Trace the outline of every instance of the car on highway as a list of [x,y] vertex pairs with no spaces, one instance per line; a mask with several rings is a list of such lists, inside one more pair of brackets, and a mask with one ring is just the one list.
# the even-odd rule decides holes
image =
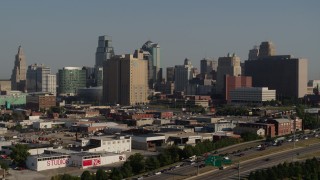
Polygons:
[[223,170],[227,167],[224,166],[221,166],[220,165],[219,170]]
[[240,153],[235,156],[237,156],[241,157],[245,155],[244,153]]

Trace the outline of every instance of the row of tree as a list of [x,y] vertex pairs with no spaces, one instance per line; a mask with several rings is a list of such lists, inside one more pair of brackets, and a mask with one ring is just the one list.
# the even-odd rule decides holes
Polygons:
[[311,159],[309,159],[304,162],[296,162],[286,163],[286,162],[273,167],[262,170],[255,171],[250,173],[248,179],[251,180],[268,180],[272,179],[273,180],[282,179],[313,180],[318,180],[320,177],[320,162],[315,158]]

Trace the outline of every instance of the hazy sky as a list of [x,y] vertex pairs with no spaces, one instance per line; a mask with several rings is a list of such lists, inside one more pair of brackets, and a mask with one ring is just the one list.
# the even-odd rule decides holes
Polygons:
[[303,1],[299,0],[270,0],[266,1],[246,0],[241,1],[233,0],[216,1],[210,0],[193,1],[189,0],[170,0],[150,1],[144,0],[134,1],[130,0],[124,1],[118,0],[114,1],[60,0],[50,1],[36,0],[0,1],[0,79],[9,78],[14,64],[14,59],[18,46],[22,45],[25,53],[28,65],[35,63],[42,63],[52,68],[53,73],[65,66],[93,66],[95,61],[95,53],[98,41],[98,36],[106,34],[112,36],[115,53],[120,54],[132,53],[135,49],[139,48],[148,40],[159,43],[161,50],[161,66],[164,68],[178,64],[182,64],[186,57],[192,60],[194,66],[199,67],[200,60],[205,57],[212,57],[216,59],[227,54],[235,52],[243,61],[247,59],[249,49],[263,41],[272,41],[276,47],[277,54],[288,54],[309,59],[309,79],[320,79],[320,0]]

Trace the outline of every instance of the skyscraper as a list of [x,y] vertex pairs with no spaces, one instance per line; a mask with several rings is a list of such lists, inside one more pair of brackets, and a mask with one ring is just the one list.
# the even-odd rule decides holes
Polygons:
[[259,55],[259,50],[257,46],[254,46],[253,49],[249,50],[248,59],[249,60],[257,60]]
[[172,67],[167,67],[166,72],[166,77],[167,79],[165,80],[173,82],[174,80],[174,69],[176,68]]
[[98,41],[98,46],[96,52],[95,67],[103,67],[103,62],[104,62],[111,58],[114,54],[114,49],[113,49],[111,36],[104,35],[106,36],[99,36]]
[[104,72],[103,87],[103,93],[104,101],[109,104],[133,105],[140,104],[144,104],[148,102],[148,66],[148,62],[143,58],[144,54],[142,50],[136,50],[135,55],[130,54],[114,56],[105,63],[103,71]]
[[213,79],[213,74],[215,74],[216,73],[218,64],[216,60],[212,59],[205,58],[200,61],[200,72],[202,76],[203,77],[207,77],[209,79]]
[[268,87],[271,89],[275,89],[278,97],[280,98],[287,97],[292,98],[290,97],[298,98],[303,97],[307,92],[308,68],[308,63],[307,59],[295,58],[289,55],[280,55],[278,56],[270,56],[259,59],[255,61],[245,61],[245,76],[252,76],[252,85],[255,87]]
[[18,52],[15,57],[15,61],[13,71],[12,69],[11,84],[12,82],[11,86],[12,90],[26,91],[27,90],[26,83],[26,61],[25,56],[23,50],[21,46],[19,46],[18,51]]
[[175,82],[174,87],[175,85],[175,91],[185,91],[185,90],[189,83],[189,79],[190,80],[195,77],[192,70],[193,70],[193,67],[190,60],[186,58],[184,61],[184,65],[177,65],[175,66],[174,75]]
[[161,82],[162,78],[162,71],[160,65],[160,46],[157,44],[152,42],[152,41],[148,41],[142,46],[142,50],[150,53],[150,56],[148,56],[148,80],[149,88],[153,90],[154,86],[157,82]]
[[272,42],[266,41],[268,42],[263,42],[260,44],[259,55],[260,59],[262,57],[272,56],[276,55],[275,47]]
[[50,68],[45,66],[42,64],[34,64],[29,66],[28,65],[27,76],[27,88],[28,92],[46,92],[51,93],[55,95],[56,93],[56,75],[51,74],[51,70]]
[[228,53],[227,57],[219,57],[218,61],[217,74],[217,78],[216,93],[219,94],[223,95],[224,93],[225,81],[225,77],[226,75],[233,76],[240,76],[241,74],[240,57],[239,57],[234,54],[232,56]]
[[86,86],[86,70],[80,67],[64,67],[63,69],[59,69],[58,79],[59,85],[59,95],[69,95],[71,96],[76,95],[79,88],[85,88]]

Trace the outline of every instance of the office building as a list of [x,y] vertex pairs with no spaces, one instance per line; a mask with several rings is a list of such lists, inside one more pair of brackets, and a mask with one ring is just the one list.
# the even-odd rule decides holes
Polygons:
[[41,64],[34,64],[29,66],[28,65],[27,76],[27,91],[30,92],[44,92],[51,93],[55,95],[56,93],[56,75],[51,74],[51,69]]
[[266,87],[241,87],[230,91],[230,97],[229,102],[235,104],[262,104],[262,103],[267,101],[276,100],[276,91],[274,90],[270,90]]
[[112,45],[112,41],[111,36],[103,35],[105,36],[99,36],[98,41],[98,46],[96,50],[95,67],[103,67],[103,62],[104,62],[111,58],[114,54],[114,49]]
[[121,55],[115,56],[109,60],[105,63],[103,73],[104,71],[103,90],[103,96],[106,103],[112,104],[131,105],[140,104],[144,104],[148,102],[147,95],[148,97],[148,61],[143,59],[143,51],[139,50],[135,51],[136,58],[131,54]]
[[216,73],[218,64],[216,60],[212,59],[205,58],[200,61],[200,72],[202,76],[207,78],[210,79],[214,79],[214,74]]
[[224,95],[225,99],[228,103],[230,100],[230,91],[234,90],[238,88],[245,87],[252,87],[252,77],[244,76],[233,76],[227,75],[225,76],[225,80]]
[[258,46],[254,46],[253,49],[249,50],[248,59],[249,60],[257,60],[259,55],[259,51]]
[[186,58],[184,61],[184,65],[177,65],[175,66],[174,75],[174,80],[175,91],[185,91],[189,83],[189,79],[190,80],[195,77],[193,73],[193,67],[190,60]]
[[245,61],[245,76],[252,76],[252,87],[267,87],[276,91],[278,98],[290,97],[297,98],[303,97],[307,92],[308,67],[308,63],[307,59],[295,58],[290,55],[282,55],[278,56],[270,56],[264,57],[254,61]]
[[23,50],[21,46],[20,47],[19,45],[18,52],[15,57],[15,61],[13,70],[12,71],[11,82],[11,86],[12,90],[17,90],[25,92],[27,91],[26,82],[26,59]]
[[272,42],[266,41],[268,42],[263,42],[260,44],[259,53],[259,58],[262,58],[270,56],[275,56],[276,54],[275,46],[274,46]]
[[86,70],[81,68],[82,67],[64,67],[64,68],[59,70],[58,76],[59,88],[59,95],[66,96],[73,96],[77,94],[77,90],[80,88],[82,88],[86,87]]
[[11,91],[11,80],[9,79],[0,79],[0,95],[2,91],[3,92]]
[[46,110],[52,107],[56,106],[56,96],[51,94],[43,93],[31,93],[26,96],[26,105],[29,109],[38,111],[42,109],[45,110]]
[[225,80],[225,76],[227,75],[234,76],[240,76],[241,74],[240,57],[239,57],[234,54],[232,56],[228,53],[229,54],[225,57],[219,57],[218,62],[217,73],[217,77],[216,94],[224,95]]
[[166,71],[166,75],[167,79],[165,80],[173,82],[174,80],[174,72],[175,68],[173,67],[167,67]]
[[143,58],[146,59],[148,62],[148,84],[150,89],[154,89],[155,84],[161,82],[162,78],[162,70],[160,66],[160,47],[158,44],[154,43],[151,41],[147,41],[142,47],[141,49],[144,51],[149,52],[149,56],[147,58]]

